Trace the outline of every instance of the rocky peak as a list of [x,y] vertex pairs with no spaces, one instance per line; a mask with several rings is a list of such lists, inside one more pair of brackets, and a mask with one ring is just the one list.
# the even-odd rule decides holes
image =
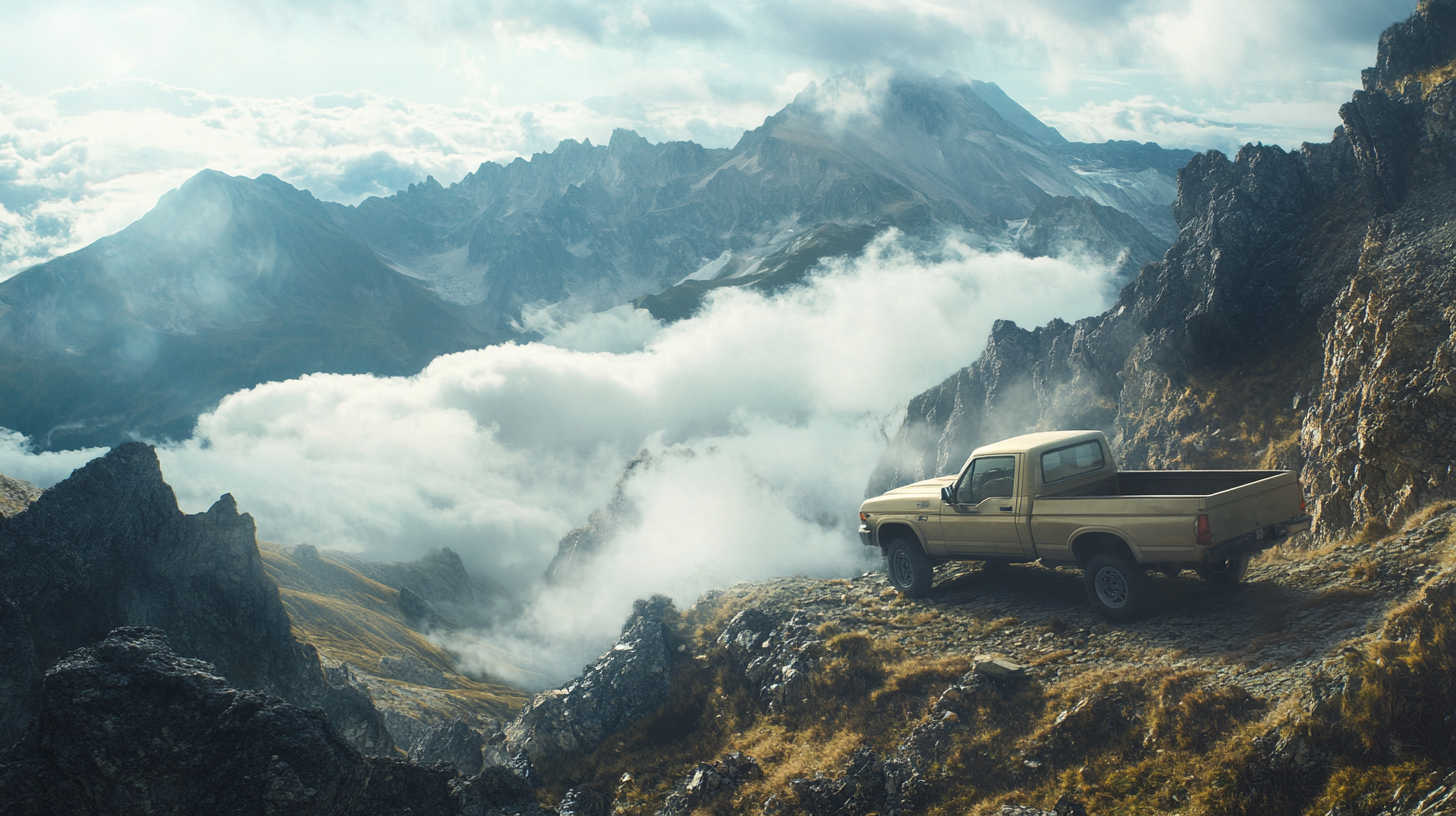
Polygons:
[[1448,0],[1423,0],[1408,20],[1390,26],[1379,38],[1376,65],[1362,72],[1364,91],[1371,92],[1382,90],[1393,93],[1403,92],[1405,81],[1431,69],[1444,66],[1456,59],[1456,4]]
[[165,482],[154,449],[141,443],[126,443],[91,462],[48,491],[27,511],[0,524],[0,590],[20,612],[40,666],[49,666],[67,652],[94,644],[116,627],[141,624],[164,627],[180,653],[210,662],[239,687],[269,690],[296,702],[326,707],[342,731],[367,750],[385,751],[392,743],[369,699],[353,689],[332,687],[325,681],[315,649],[296,640],[276,587],[265,573],[256,543],[253,519],[239,512],[232,495],[224,495],[205,514],[182,514],[171,489]]

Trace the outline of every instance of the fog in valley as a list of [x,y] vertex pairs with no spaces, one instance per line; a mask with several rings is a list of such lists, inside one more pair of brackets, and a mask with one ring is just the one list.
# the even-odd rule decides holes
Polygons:
[[[1102,311],[1112,298],[1110,271],[1088,263],[977,252],[952,238],[930,253],[911,254],[893,233],[877,240],[861,258],[827,263],[806,284],[771,297],[744,289],[720,290],[697,317],[667,326],[627,307],[579,316],[529,309],[523,321],[545,338],[540,342],[496,346],[440,357],[414,378],[318,374],[263,385],[227,396],[186,441],[158,443],[164,473],[186,512],[201,512],[227,492],[256,520],[261,540],[347,550],[378,560],[409,560],[443,546],[459,552],[471,572],[507,596],[518,613],[487,631],[449,637],[468,669],[535,686],[567,680],[614,638],[634,599],[662,592],[685,608],[707,589],[780,575],[850,575],[876,565],[857,539],[855,513],[874,462],[898,427],[906,400],[976,359],[995,318],[1031,327],[1055,317],[1074,319]],[[541,577],[562,536],[608,502],[626,464],[644,450],[658,456],[623,487],[636,512],[591,565],[549,586]],[[30,454],[22,436],[0,436],[0,472],[45,486],[104,450]]]

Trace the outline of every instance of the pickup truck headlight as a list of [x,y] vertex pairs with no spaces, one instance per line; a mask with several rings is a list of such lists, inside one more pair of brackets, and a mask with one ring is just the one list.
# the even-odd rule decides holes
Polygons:
[[862,511],[859,513],[859,517],[862,522],[868,522],[872,518],[871,514]]

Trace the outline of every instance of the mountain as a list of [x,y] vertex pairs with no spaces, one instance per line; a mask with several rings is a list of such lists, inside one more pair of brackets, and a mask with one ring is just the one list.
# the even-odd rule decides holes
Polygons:
[[1456,327],[1456,82],[1456,14],[1450,2],[1430,2],[1381,37],[1378,66],[1364,73],[1364,88],[1339,110],[1343,123],[1330,142],[1289,151],[1273,146],[1245,146],[1232,160],[1214,151],[1195,157],[1180,171],[1174,212],[1181,233],[1162,261],[1144,268],[1108,312],[1069,324],[1058,320],[1030,331],[998,322],[980,359],[909,403],[906,419],[867,485],[867,493],[955,470],[976,445],[1030,430],[1078,427],[1105,429],[1125,468],[1262,466],[1299,469],[1322,538],[1368,527],[1376,535],[1433,501],[1456,498],[1450,463],[1456,460],[1456,384],[1451,339]]
[[196,417],[232,391],[313,372],[411,374],[440,354],[478,346],[501,338],[475,328],[459,310],[440,300],[414,280],[391,269],[332,222],[328,209],[313,197],[268,175],[250,181],[206,170],[162,198],[157,207],[132,226],[79,251],[32,268],[0,284],[0,425],[26,433],[44,448],[115,444],[133,435],[186,437]]
[[[370,753],[387,753],[394,745],[368,695],[352,685],[332,682],[325,674],[315,647],[296,640],[276,586],[266,577],[256,544],[252,518],[238,512],[231,495],[222,496],[207,513],[183,515],[169,486],[164,483],[154,450],[139,443],[126,443],[82,467],[14,516],[0,519],[0,604],[9,607],[10,637],[21,645],[12,666],[38,676],[71,651],[92,645],[120,626],[144,625],[164,628],[178,653],[208,661],[241,687],[268,691],[299,705],[322,707],[353,744]],[[36,712],[7,705],[6,718],[25,723]]]
[[[325,203],[268,175],[250,181],[206,170],[166,196],[141,220],[116,235],[0,282],[0,426],[23,432],[40,449],[111,445],[131,438],[183,438],[198,416],[232,391],[313,372],[401,375],[417,372],[436,355],[523,337],[522,309],[560,302],[570,313],[635,302],[663,320],[687,317],[713,287],[748,285],[770,290],[796,282],[822,258],[858,253],[876,235],[895,227],[913,241],[937,242],[948,230],[989,249],[1016,251],[1023,221],[1053,218],[1029,249],[1036,254],[1085,253],[1130,275],[1172,238],[1173,171],[1193,153],[1146,146],[1068,144],[991,84],[905,74],[885,80],[847,75],[811,87],[731,149],[707,149],[689,142],[654,144],[621,129],[603,146],[564,140],[555,151],[501,165],[489,162],[448,188],[429,178],[389,198],[372,198],[355,207]],[[1046,207],[1058,196],[1089,199],[1081,214]]]

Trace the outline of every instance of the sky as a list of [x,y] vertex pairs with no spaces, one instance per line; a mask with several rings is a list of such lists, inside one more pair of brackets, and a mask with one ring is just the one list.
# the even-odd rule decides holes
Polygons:
[[1232,151],[1247,140],[1297,147],[1301,141],[1327,141],[1384,28],[1410,14],[1415,0],[932,0],[609,2],[494,0],[238,0],[131,2],[111,0],[2,0],[6,47],[0,51],[0,279],[124,228],[153,206],[159,196],[205,167],[247,177],[269,172],[324,199],[349,203],[395,191],[430,174],[448,185],[485,161],[504,161],[551,149],[562,139],[605,141],[614,127],[630,127],[653,141],[687,138],[712,147],[729,146],[813,81],[858,68],[909,68],[938,75],[948,70],[996,84],[1073,140],[1135,139],[1175,147]]

